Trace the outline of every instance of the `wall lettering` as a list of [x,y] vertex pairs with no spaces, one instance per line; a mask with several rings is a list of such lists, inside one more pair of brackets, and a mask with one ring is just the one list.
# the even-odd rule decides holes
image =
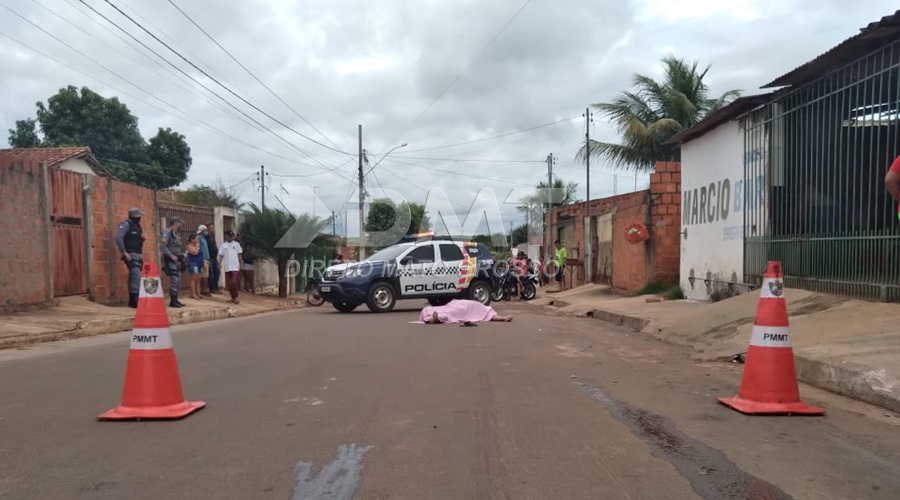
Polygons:
[[687,190],[682,193],[683,203],[683,225],[691,225],[704,224],[722,221],[727,221],[730,215],[739,214],[746,208],[752,210],[765,207],[765,178],[762,174],[751,181],[735,180],[732,187],[731,179],[723,179],[692,190]]

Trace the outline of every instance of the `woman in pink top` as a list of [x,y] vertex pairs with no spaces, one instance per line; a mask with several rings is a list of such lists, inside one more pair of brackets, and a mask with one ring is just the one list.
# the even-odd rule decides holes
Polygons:
[[[900,156],[898,156],[890,167],[885,179],[885,184],[888,191],[896,202],[900,203]],[[900,205],[898,205],[898,219],[900,219]]]
[[466,324],[478,322],[486,322],[490,321],[499,322],[508,322],[512,321],[512,317],[505,317],[497,315],[493,308],[483,305],[477,301],[465,300],[453,300],[447,304],[442,306],[427,306],[420,312],[420,322],[428,324],[446,324],[461,323]]

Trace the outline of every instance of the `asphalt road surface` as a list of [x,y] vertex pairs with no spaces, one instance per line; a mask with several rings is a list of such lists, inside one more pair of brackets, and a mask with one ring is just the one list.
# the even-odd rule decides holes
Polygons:
[[416,319],[417,303],[400,303],[407,310],[386,314],[337,314],[329,306],[172,329],[186,398],[206,401],[208,407],[180,421],[98,422],[95,417],[119,403],[129,339],[125,334],[46,344],[25,350],[0,351],[0,499],[409,499],[413,500],[528,499],[900,499],[900,418],[885,411],[802,386],[804,401],[826,407],[826,417],[749,417],[717,404],[715,397],[734,395],[740,379],[739,364],[699,364],[688,359],[689,352],[594,320],[559,317],[512,304],[497,308],[516,317],[512,323],[491,323],[472,328],[408,324]]

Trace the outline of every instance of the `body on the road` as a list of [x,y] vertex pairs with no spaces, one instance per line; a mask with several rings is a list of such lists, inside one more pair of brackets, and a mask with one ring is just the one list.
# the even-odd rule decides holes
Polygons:
[[511,317],[503,316],[499,316],[493,308],[471,300],[453,300],[446,304],[441,306],[428,306],[424,307],[420,314],[420,321],[427,324],[451,324],[485,322],[495,321],[496,322],[507,322],[512,321]]
[[137,308],[141,275],[141,269],[143,265],[143,244],[145,239],[141,225],[142,212],[139,208],[133,207],[128,211],[128,219],[119,224],[115,240],[123,261],[128,269],[129,277],[129,307]]

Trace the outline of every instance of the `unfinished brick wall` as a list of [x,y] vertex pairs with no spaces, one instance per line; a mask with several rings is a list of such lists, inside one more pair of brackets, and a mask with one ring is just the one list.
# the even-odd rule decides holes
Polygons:
[[633,244],[627,241],[625,237],[625,230],[634,223],[647,224],[649,205],[649,194],[646,190],[632,194],[632,198],[626,203],[620,203],[613,220],[613,247],[612,288],[626,292],[635,292],[644,287],[649,281],[649,275],[652,271],[652,263],[648,258],[648,242]]
[[100,303],[113,304],[128,301],[128,270],[122,261],[114,241],[118,225],[127,219],[129,208],[138,207],[144,212],[142,223],[145,239],[143,250],[145,262],[152,260],[158,264],[158,239],[160,230],[157,221],[153,190],[120,182],[104,177],[93,178],[92,193],[92,228],[93,232],[92,245],[93,254],[92,263],[93,286],[91,290],[92,299]]
[[50,300],[52,290],[48,290],[47,275],[48,250],[46,241],[49,223],[42,215],[42,196],[45,190],[40,165],[32,162],[22,162],[0,154],[0,234],[4,235],[0,250],[0,312],[12,312],[33,305],[44,305]]
[[653,271],[650,277],[650,281],[663,283],[677,283],[680,269],[681,219],[681,162],[659,162],[656,167],[656,172],[650,175],[651,211],[651,238],[653,265]]

